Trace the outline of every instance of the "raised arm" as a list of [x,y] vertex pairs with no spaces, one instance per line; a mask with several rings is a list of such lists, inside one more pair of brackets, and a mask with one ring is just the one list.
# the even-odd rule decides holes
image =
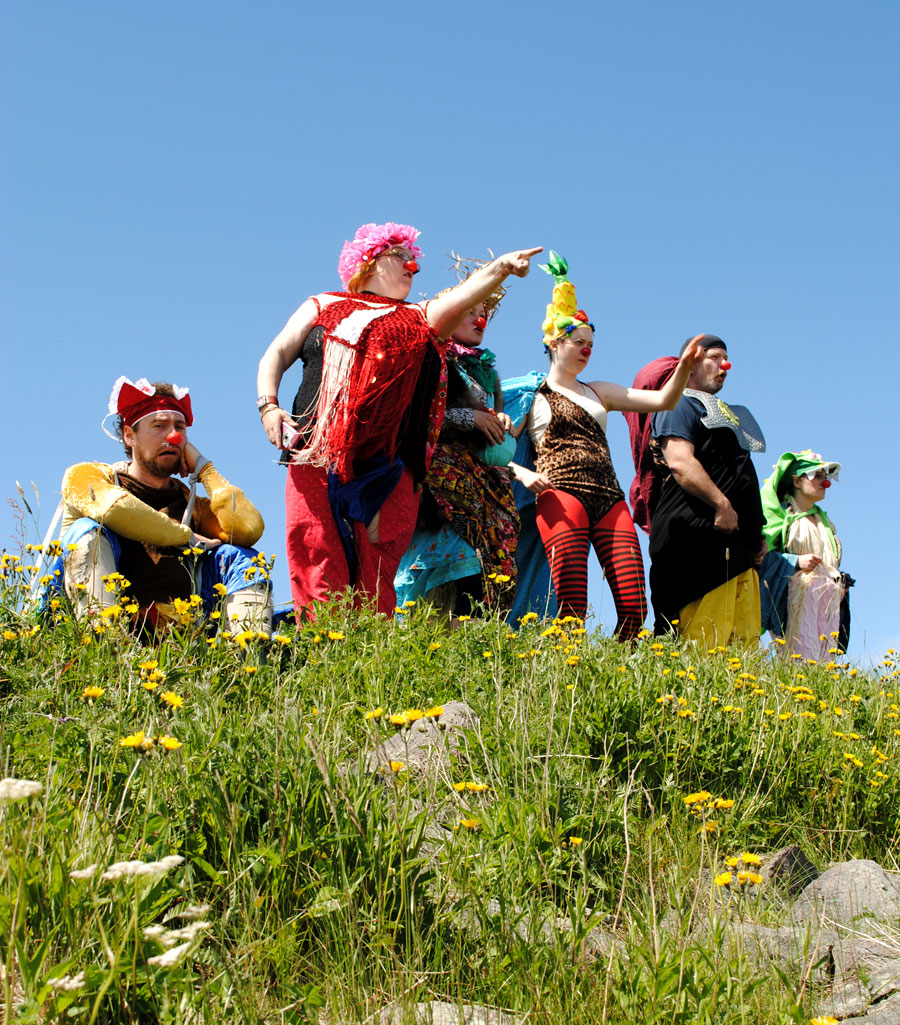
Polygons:
[[531,257],[543,251],[541,246],[502,255],[473,274],[465,281],[444,295],[430,301],[427,305],[426,316],[429,324],[440,338],[450,337],[472,307],[483,301],[511,274],[521,277],[528,275]]
[[677,482],[685,491],[709,505],[715,512],[714,529],[724,532],[732,532],[738,529],[738,516],[730,502],[720,489],[716,486],[694,454],[694,445],[686,439],[675,437],[661,437],[659,441],[667,464]]
[[603,381],[593,382],[589,385],[599,396],[607,410],[617,410],[625,412],[650,413],[674,409],[682,395],[693,369],[703,360],[706,350],[701,347],[698,340],[704,336],[698,335],[691,340],[681,357],[674,373],[660,390],[637,389]]
[[282,448],[282,423],[286,422],[293,427],[297,426],[289,415],[278,403],[278,392],[284,372],[299,358],[303,343],[315,323],[318,313],[316,303],[311,299],[307,299],[290,318],[284,327],[269,345],[259,363],[257,382],[257,393],[259,397],[266,396],[271,400],[271,404],[263,408],[261,415],[262,423],[270,442],[278,448]]

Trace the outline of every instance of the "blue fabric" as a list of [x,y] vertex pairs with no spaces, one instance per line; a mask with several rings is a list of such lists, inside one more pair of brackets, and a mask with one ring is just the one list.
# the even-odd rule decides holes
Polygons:
[[[558,608],[545,551],[536,523],[536,495],[517,481],[513,481],[512,487],[521,521],[521,527],[516,555],[517,571],[517,583],[515,600],[507,619],[514,628],[526,613],[533,611],[542,617],[556,617]],[[534,371],[521,377],[504,380],[501,384],[504,400],[504,409],[517,427],[531,410],[536,390],[545,379],[546,374]],[[527,431],[523,429],[519,437],[513,462],[527,469],[536,469],[536,454]]]
[[675,437],[684,439],[694,443],[696,436],[696,430],[706,412],[702,404],[697,400],[689,396],[682,396],[675,408],[655,413],[652,418],[652,436],[656,438]]
[[117,535],[88,517],[81,517],[71,523],[59,540],[63,553],[55,557],[48,565],[46,573],[52,577],[51,581],[42,589],[38,611],[45,612],[51,598],[61,595],[64,588],[64,562],[67,546],[75,544],[88,533],[99,529],[109,543],[117,566],[121,555],[121,545]]
[[424,599],[430,590],[452,581],[482,574],[482,569],[480,561],[474,549],[462,538],[450,524],[445,524],[437,532],[417,527],[410,545],[400,563],[394,583],[397,594],[398,606],[407,601]]
[[788,587],[789,581],[796,569],[799,556],[769,550],[758,570],[760,590],[761,632],[769,630],[777,637],[783,636],[787,621]]
[[364,464],[360,473],[347,483],[342,483],[335,473],[328,471],[328,499],[347,560],[351,585],[355,584],[358,562],[354,534],[354,522],[360,522],[367,526],[394,489],[402,476],[404,466],[401,460],[388,461],[386,457],[375,457]]
[[506,379],[501,382],[505,412],[509,415],[514,425],[518,426],[531,410],[536,390],[546,378],[546,374],[539,371],[533,371],[523,376]]
[[[255,561],[258,553],[253,549],[223,543],[215,549],[200,556],[200,593],[206,615],[212,612],[220,600],[214,589],[214,584],[221,583],[226,589],[227,596],[250,587],[259,586],[258,572],[254,578],[257,582],[247,579],[247,571],[259,565]],[[90,532],[99,530],[109,543],[115,560],[117,571],[121,555],[121,544],[117,534],[89,518],[82,517],[71,524],[60,540],[64,553],[68,545],[74,544]],[[60,555],[50,565],[47,572],[54,577],[42,593],[41,610],[45,608],[49,598],[62,592],[64,584],[64,555]],[[60,574],[54,575],[57,568]]]

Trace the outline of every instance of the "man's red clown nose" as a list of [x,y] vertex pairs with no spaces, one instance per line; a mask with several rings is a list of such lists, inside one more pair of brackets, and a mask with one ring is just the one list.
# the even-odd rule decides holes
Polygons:
[[411,260],[404,262],[403,267],[408,271],[414,274],[418,273],[419,267],[418,262],[414,260]]
[[731,370],[732,365],[730,361],[725,360],[720,364],[720,368],[725,371]]
[[832,483],[830,480],[826,479],[822,483],[823,488],[826,489],[830,488]]
[[169,433],[166,437],[166,442],[173,446],[180,446],[183,441],[183,434],[179,431],[176,430]]
[[486,317],[480,316],[476,318],[474,323],[476,328],[483,331],[486,327],[487,321]]

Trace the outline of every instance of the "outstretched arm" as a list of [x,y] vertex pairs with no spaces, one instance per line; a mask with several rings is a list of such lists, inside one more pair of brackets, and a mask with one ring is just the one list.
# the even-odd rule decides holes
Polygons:
[[293,427],[297,425],[277,401],[278,390],[284,373],[298,358],[304,341],[315,323],[318,312],[315,302],[308,298],[294,313],[281,331],[269,345],[259,363],[257,382],[257,395],[273,397],[272,404],[262,410],[261,417],[263,426],[270,441],[277,449],[282,449],[282,423],[286,422]]
[[616,410],[627,412],[650,413],[674,409],[680,399],[692,371],[705,358],[705,351],[698,342],[702,335],[693,338],[686,348],[674,373],[660,390],[648,390],[625,387],[609,382],[592,382],[590,386],[600,397],[607,410]]
[[677,482],[686,492],[703,501],[715,510],[714,529],[725,532],[732,532],[738,529],[738,517],[729,500],[715,484],[694,454],[694,445],[686,439],[671,436],[659,438],[665,460]]
[[542,246],[505,254],[497,258],[446,294],[430,301],[427,305],[426,316],[429,324],[440,338],[450,337],[472,307],[483,301],[511,274],[521,277],[528,275],[531,257],[542,251]]

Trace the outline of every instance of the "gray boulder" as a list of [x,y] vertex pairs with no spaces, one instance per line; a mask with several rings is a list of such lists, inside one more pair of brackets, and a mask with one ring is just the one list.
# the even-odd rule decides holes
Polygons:
[[434,775],[449,771],[451,758],[458,750],[466,732],[480,728],[480,720],[468,705],[460,701],[452,701],[444,704],[444,712],[438,719],[424,718],[417,720],[408,727],[402,728],[379,744],[366,756],[364,768],[369,772],[380,772],[392,761],[403,762],[406,771],[424,775]]
[[833,866],[805,888],[791,908],[791,919],[796,923],[819,920],[824,926],[848,929],[862,917],[883,921],[897,921],[900,917],[900,879],[869,860],[854,860]]
[[765,858],[760,874],[763,880],[762,886],[763,890],[780,889],[790,895],[798,894],[808,885],[819,877],[820,873],[817,868],[798,845],[790,845]]

